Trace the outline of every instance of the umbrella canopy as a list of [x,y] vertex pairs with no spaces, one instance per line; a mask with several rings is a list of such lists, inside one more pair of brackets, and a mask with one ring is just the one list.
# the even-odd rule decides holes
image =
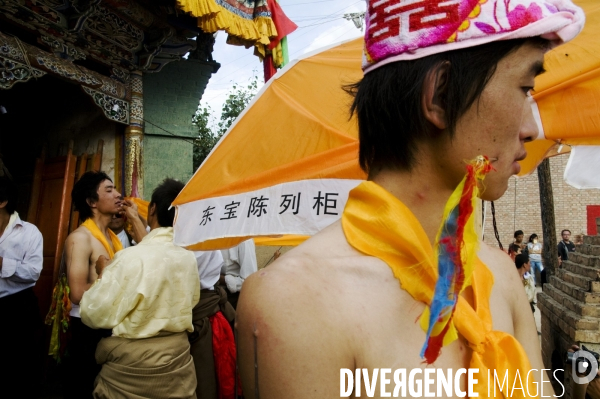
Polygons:
[[[356,120],[348,115],[352,99],[342,87],[362,79],[361,62],[363,42],[360,38],[310,54],[289,64],[269,81],[223,137],[174,202],[178,210],[175,225],[175,243],[196,250],[218,249],[232,246],[250,237],[256,237],[257,244],[282,245],[296,244],[339,218],[350,190],[366,177],[358,164],[358,134]],[[557,140],[569,145],[600,145],[600,41],[594,40],[600,33],[600,6],[594,0],[578,1],[585,11],[589,22],[577,39],[548,53],[546,59],[547,72],[537,79],[533,105],[543,137],[526,145],[529,155],[523,163],[523,173],[531,172],[544,157],[558,153]]]
[[538,125],[540,129],[540,136],[535,142],[527,144],[528,157],[521,163],[522,175],[532,172],[544,157],[555,155],[570,151],[570,146],[593,145],[600,145],[600,39],[600,2],[593,0],[581,0],[575,2],[586,11],[586,23],[584,29],[574,40],[551,51],[545,57],[544,63],[547,72],[537,77],[533,97],[535,101],[534,110],[538,110]]

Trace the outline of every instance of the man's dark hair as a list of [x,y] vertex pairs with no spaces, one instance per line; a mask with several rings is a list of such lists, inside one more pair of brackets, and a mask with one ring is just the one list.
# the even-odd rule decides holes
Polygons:
[[167,178],[153,191],[150,203],[150,207],[154,204],[156,207],[156,213],[158,224],[163,227],[172,227],[173,225],[175,214],[175,209],[174,207],[170,209],[172,203],[185,185],[181,182],[171,178]]
[[360,82],[345,87],[346,91],[355,96],[351,109],[351,114],[357,113],[359,132],[359,160],[361,168],[371,177],[383,169],[402,170],[408,171],[414,166],[416,159],[416,143],[421,140],[434,138],[442,132],[431,124],[423,113],[422,106],[423,84],[428,75],[445,62],[449,64],[446,86],[441,101],[446,113],[447,130],[452,138],[458,120],[480,96],[496,69],[498,62],[528,41],[547,47],[547,41],[540,38],[521,39],[498,41],[474,47],[445,52],[410,61],[394,62],[380,67],[366,74]]
[[527,254],[517,254],[515,258],[515,264],[517,269],[519,269],[529,262],[529,255]]
[[533,240],[538,238],[538,235],[534,233],[532,234],[531,234],[528,240],[529,243],[533,243]]
[[514,232],[514,236],[515,240],[519,235],[524,235],[524,232],[522,230],[518,230]]
[[12,180],[6,176],[0,176],[0,203],[6,201],[8,202],[5,208],[9,215],[13,213],[16,209],[17,201],[17,195],[18,193],[16,185]]
[[518,253],[521,248],[520,246],[514,243],[511,243],[509,246],[508,252],[509,254],[514,253]]
[[79,218],[82,222],[93,216],[92,210],[87,200],[95,201],[99,201],[98,191],[100,184],[105,180],[112,181],[107,174],[101,171],[88,171],[82,175],[80,179],[76,182],[71,193],[72,202],[75,208],[79,213]]
[[561,232],[561,237],[564,233],[565,232],[569,232],[569,234],[572,234],[570,230],[566,229],[563,229]]

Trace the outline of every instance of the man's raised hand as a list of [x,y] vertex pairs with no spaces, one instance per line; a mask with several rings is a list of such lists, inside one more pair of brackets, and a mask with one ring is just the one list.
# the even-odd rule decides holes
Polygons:
[[101,277],[102,273],[104,269],[108,264],[110,260],[103,255],[100,255],[97,260],[95,265],[95,269],[99,280]]
[[132,220],[139,219],[138,208],[137,204],[134,202],[130,200],[124,200],[123,204],[123,208],[124,210],[128,220]]

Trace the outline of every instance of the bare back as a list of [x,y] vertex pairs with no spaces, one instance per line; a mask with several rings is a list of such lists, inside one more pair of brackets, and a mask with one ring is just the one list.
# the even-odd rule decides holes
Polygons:
[[78,304],[84,292],[95,282],[98,277],[95,268],[96,261],[102,255],[109,259],[109,255],[102,243],[94,237],[87,228],[80,226],[68,236],[65,245],[65,251],[67,270],[67,274],[69,285],[71,291],[70,298],[73,304]]
[[[361,254],[348,244],[341,228],[341,222],[337,222],[300,246],[287,253],[266,269],[254,274],[245,282],[239,303],[237,320],[240,370],[246,398],[255,398],[257,381],[261,398],[319,398],[340,397],[340,369],[424,369],[423,361],[419,355],[426,335],[416,321],[426,307],[404,291],[388,266],[381,260]],[[533,368],[542,369],[541,353],[533,319],[517,273],[508,256],[483,244],[479,256],[494,274],[495,282],[490,300],[494,329],[515,335],[527,352]],[[462,337],[445,348],[433,367],[445,369],[468,368],[472,352]],[[255,373],[255,347],[258,370],[258,379]],[[466,300],[470,300],[470,290],[465,291]],[[462,389],[466,388],[466,378],[462,378]],[[380,397],[379,386],[374,397]],[[549,384],[544,392],[551,392]]]

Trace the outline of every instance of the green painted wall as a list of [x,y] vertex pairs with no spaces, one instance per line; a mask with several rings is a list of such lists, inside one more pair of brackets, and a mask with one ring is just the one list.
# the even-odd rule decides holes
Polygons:
[[144,116],[146,122],[144,128],[143,154],[144,180],[144,198],[149,201],[153,189],[165,178],[170,177],[186,182],[193,174],[193,147],[190,142],[197,136],[197,128],[192,125],[192,120],[209,79],[220,65],[216,63],[191,59],[168,63],[159,73],[148,73],[143,76]]

